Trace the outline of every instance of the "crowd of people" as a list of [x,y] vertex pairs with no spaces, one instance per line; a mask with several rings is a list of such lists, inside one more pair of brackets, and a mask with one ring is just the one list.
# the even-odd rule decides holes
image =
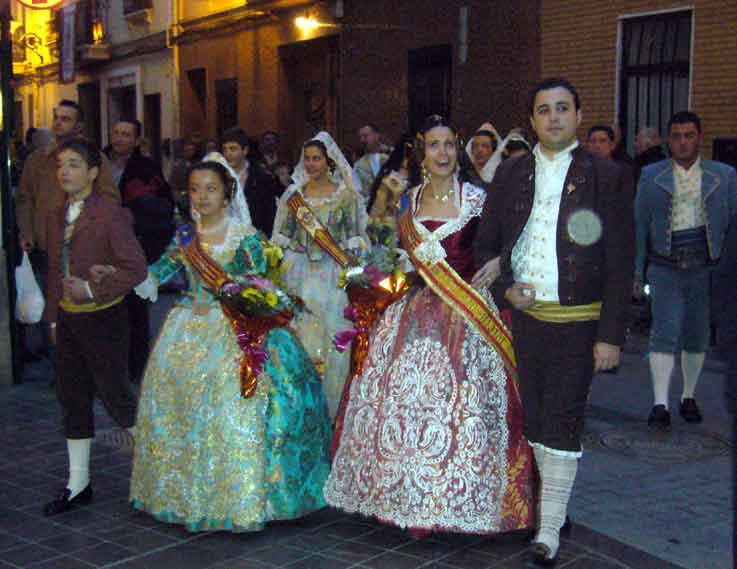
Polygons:
[[[278,132],[266,132],[257,144],[238,126],[225,131],[216,145],[188,139],[167,180],[158,164],[140,150],[141,123],[125,118],[112,127],[110,147],[101,152],[79,136],[84,114],[75,102],[63,99],[54,110],[53,139],[26,157],[15,202],[20,241],[46,291],[45,327],[56,364],[56,389],[62,409],[69,459],[67,486],[43,509],[50,517],[92,500],[90,456],[94,434],[93,398],[98,397],[114,420],[136,441],[130,496],[133,507],[190,530],[254,531],[274,520],[295,519],[328,505],[411,530],[417,537],[434,532],[494,533],[533,530],[532,564],[552,567],[558,560],[561,532],[571,526],[566,511],[582,453],[584,413],[593,374],[617,368],[625,338],[627,304],[650,284],[653,320],[649,354],[655,398],[649,422],[655,429],[669,426],[668,390],[675,354],[680,352],[685,384],[679,412],[688,423],[702,420],[694,395],[709,339],[708,288],[713,274],[733,284],[737,179],[733,168],[699,158],[702,124],[692,112],[677,113],[668,126],[669,159],[662,153],[658,132],[646,127],[637,135],[635,160],[627,158],[615,130],[605,125],[592,126],[583,145],[576,136],[583,116],[578,92],[566,79],[551,78],[532,88],[527,109],[537,144],[519,127],[502,137],[490,122],[479,126],[464,146],[454,125],[434,114],[421,129],[386,146],[376,125],[366,124],[358,133],[365,154],[351,162],[329,133],[321,132],[302,144],[295,168],[281,160]],[[348,281],[363,274],[366,288],[383,286],[384,278],[407,285],[375,317],[360,366],[337,340],[354,326],[358,309]],[[181,275],[187,280],[154,345],[149,347],[148,303]],[[382,272],[366,262],[374,251],[384,252],[391,266]],[[737,328],[725,317],[724,339]],[[142,383],[137,397],[130,383]]]

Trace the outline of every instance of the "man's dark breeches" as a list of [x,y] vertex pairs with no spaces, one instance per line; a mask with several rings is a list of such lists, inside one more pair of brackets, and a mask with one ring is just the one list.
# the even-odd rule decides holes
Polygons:
[[598,323],[593,321],[556,324],[540,321],[517,310],[513,310],[513,323],[512,328],[518,368],[520,391],[525,417],[525,435],[531,443],[538,443],[552,449],[574,452],[580,452],[585,408],[593,375],[593,348]]
[[57,325],[57,395],[63,410],[63,419],[66,437],[72,439],[92,438],[94,434],[94,421],[93,406],[95,394],[100,398],[111,417],[124,429],[135,425],[136,409],[136,399],[129,382],[128,373],[128,349],[129,335],[127,310],[124,304],[120,303],[108,309],[87,313],[70,313],[60,310]]

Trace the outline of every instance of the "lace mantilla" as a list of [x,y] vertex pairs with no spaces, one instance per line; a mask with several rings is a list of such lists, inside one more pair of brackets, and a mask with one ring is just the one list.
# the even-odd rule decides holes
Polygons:
[[[473,218],[481,215],[486,197],[485,191],[468,183],[464,183],[461,189],[458,179],[454,178],[454,184],[456,199],[456,205],[460,213],[457,217],[446,220],[444,224],[433,231],[428,230],[421,222],[420,218],[414,217],[414,225],[424,241],[414,250],[414,255],[421,261],[430,265],[434,265],[446,259],[446,252],[441,242],[449,236],[459,231]],[[417,199],[422,186],[417,186],[411,190],[411,199],[416,213],[418,204]]]

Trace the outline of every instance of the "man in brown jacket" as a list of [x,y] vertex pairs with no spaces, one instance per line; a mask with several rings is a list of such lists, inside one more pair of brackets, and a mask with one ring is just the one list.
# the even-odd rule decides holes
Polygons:
[[512,328],[522,402],[525,412],[525,434],[532,446],[541,480],[540,523],[535,538],[534,563],[547,567],[556,563],[560,536],[580,456],[584,411],[593,374],[617,366],[624,338],[624,311],[629,299],[632,276],[634,241],[631,195],[632,179],[612,162],[596,158],[578,146],[576,131],[581,120],[580,101],[575,88],[564,79],[547,79],[533,89],[530,100],[531,123],[540,141],[531,154],[506,161],[497,171],[484,208],[475,245],[475,260],[482,268],[474,282],[483,283],[499,262],[502,275],[494,282],[493,291],[499,305],[512,304]]
[[[59,145],[56,152],[58,182],[65,198],[58,207],[47,214],[47,247],[49,264],[47,302],[44,317],[57,343],[57,395],[62,407],[70,467],[68,485],[43,510],[47,516],[61,513],[76,505],[89,502],[92,496],[89,474],[89,458],[94,429],[93,403],[95,396],[100,398],[108,412],[121,428],[130,429],[135,424],[136,402],[128,379],[128,319],[123,297],[146,278],[147,268],[145,257],[133,230],[131,213],[108,196],[98,193],[94,185],[101,163],[101,154],[92,144],[80,139],[68,139]],[[100,269],[105,269],[105,277],[97,278]]]

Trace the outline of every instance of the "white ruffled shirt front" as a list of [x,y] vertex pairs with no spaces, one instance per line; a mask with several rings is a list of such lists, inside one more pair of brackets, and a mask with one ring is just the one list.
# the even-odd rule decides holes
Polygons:
[[534,286],[537,300],[553,302],[559,302],[558,287],[557,230],[561,197],[567,174],[573,159],[572,152],[578,145],[578,141],[575,142],[557,154],[551,159],[545,156],[537,144],[533,151],[535,162],[535,192],[532,210],[522,233],[512,251],[511,261],[515,282],[526,283]]

